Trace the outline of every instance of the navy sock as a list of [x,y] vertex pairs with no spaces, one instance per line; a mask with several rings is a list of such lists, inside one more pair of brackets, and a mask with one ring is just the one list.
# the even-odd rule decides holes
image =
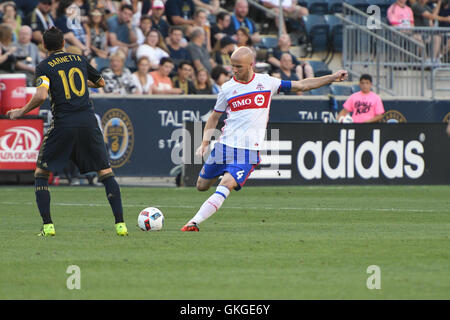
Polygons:
[[123,213],[121,197],[120,188],[117,182],[113,176],[108,176],[101,180],[105,187],[106,194],[114,215],[116,224],[119,223],[124,222],[123,217]]
[[41,216],[44,224],[48,224],[52,223],[50,215],[50,194],[48,188],[48,178],[37,177],[35,180],[35,188],[36,202]]

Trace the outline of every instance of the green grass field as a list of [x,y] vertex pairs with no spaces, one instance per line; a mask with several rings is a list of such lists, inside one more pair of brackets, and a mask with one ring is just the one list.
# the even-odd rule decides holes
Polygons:
[[[34,199],[34,187],[0,187],[0,299],[450,299],[450,186],[444,186],[256,187],[248,187],[239,192],[233,192],[220,211],[202,224],[200,233],[185,233],[178,231],[212,192],[202,193],[192,188],[138,188],[122,187],[122,197],[130,236],[121,238],[114,233],[113,217],[102,187],[51,187],[52,215],[57,234],[53,239],[36,237],[42,223]],[[136,227],[138,211],[148,206],[158,206],[165,214],[165,226],[161,232],[143,232]],[[65,272],[70,265],[78,265],[81,271],[81,290],[68,290],[65,283],[70,275]],[[381,289],[368,290],[366,284],[370,264],[381,268]]]

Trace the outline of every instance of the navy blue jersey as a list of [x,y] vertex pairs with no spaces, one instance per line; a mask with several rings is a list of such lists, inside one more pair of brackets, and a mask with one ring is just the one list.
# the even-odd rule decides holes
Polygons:
[[88,127],[97,126],[97,123],[89,96],[89,92],[87,80],[97,83],[101,78],[100,73],[88,63],[84,57],[79,55],[60,51],[52,54],[40,63],[36,68],[36,87],[45,86],[49,91],[52,112],[55,126],[78,127]]

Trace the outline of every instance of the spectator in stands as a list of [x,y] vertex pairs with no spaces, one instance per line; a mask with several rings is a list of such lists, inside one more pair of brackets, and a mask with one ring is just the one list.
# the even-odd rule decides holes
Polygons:
[[215,62],[211,58],[209,53],[204,46],[205,36],[204,30],[199,27],[194,27],[190,36],[191,40],[188,45],[187,48],[190,54],[195,67],[197,71],[204,68],[210,72],[215,65]]
[[[279,77],[281,80],[292,81],[298,81],[299,79],[297,75],[296,76],[294,60],[291,54],[287,53],[282,53],[281,57],[280,58]],[[304,93],[300,91],[296,91],[298,92],[292,92],[284,93],[287,95],[301,95]]]
[[42,37],[44,32],[51,27],[54,26],[54,21],[50,13],[51,11],[52,0],[39,0],[37,7],[27,16],[25,20],[25,24],[29,25],[32,30],[32,39],[35,44],[39,46],[41,51],[45,50],[42,45]]
[[231,19],[231,17],[229,13],[225,11],[222,11],[217,14],[216,18],[216,22],[211,28],[211,45],[214,49],[217,41],[226,36],[233,36],[234,33],[229,33],[229,27]]
[[240,27],[237,31],[235,36],[236,38],[236,43],[237,47],[245,46],[249,48],[253,51],[255,58],[257,53],[256,50],[253,45],[253,41],[251,36],[247,28],[245,27]]
[[387,17],[389,24],[395,27],[399,27],[406,28],[414,27],[414,14],[411,8],[406,4],[407,0],[398,0],[388,8]]
[[164,38],[168,38],[169,29],[169,25],[163,17],[163,16],[165,12],[165,8],[164,4],[162,0],[154,0],[152,6],[152,16],[151,14],[152,22],[152,28],[156,29],[157,30],[162,34]]
[[125,67],[125,63],[126,57],[122,51],[119,50],[114,53],[110,55],[110,68],[106,68],[102,73],[105,83],[104,89],[105,93],[122,94],[134,94],[137,90],[133,80],[131,71]]
[[79,12],[81,21],[81,23],[87,23],[87,22],[89,19],[90,10],[95,8],[93,7],[91,8],[90,2],[91,2],[93,6],[94,4],[92,0],[74,0],[74,4],[79,8]]
[[206,15],[208,15],[206,9],[204,9],[200,8],[195,11],[194,16],[194,25],[195,27],[199,27],[203,29],[205,34],[205,40],[204,45],[208,51],[209,52],[213,51],[212,50],[211,43],[211,38],[210,25]]
[[152,29],[153,23],[151,17],[152,16],[145,15],[141,16],[140,20],[139,27],[135,29],[137,40],[138,45],[142,45],[145,41],[145,35],[147,35]]
[[[412,6],[412,10],[414,14],[415,27],[434,27],[434,20],[445,22],[450,22],[450,17],[445,17],[439,16],[439,12],[442,4],[442,0],[438,0],[434,8],[428,7],[429,0],[419,0]],[[442,35],[436,35],[432,36],[433,46],[432,58],[433,62],[438,62],[440,54],[442,39]],[[424,39],[424,42],[427,42],[427,39]]]
[[193,0],[194,4],[195,4],[196,8],[202,8],[208,11],[209,14],[216,14],[220,9],[220,4],[219,0]]
[[144,56],[138,59],[137,66],[137,71],[133,73],[132,77],[134,84],[137,88],[136,93],[139,94],[152,94],[153,78],[149,73],[150,69],[150,61],[148,57]]
[[150,69],[155,70],[159,68],[159,64],[161,59],[165,57],[169,57],[168,50],[160,33],[156,30],[150,30],[150,32],[146,35],[146,39],[145,43],[139,46],[136,52],[136,58],[139,59],[144,56],[149,58],[150,64]]
[[84,55],[89,55],[91,51],[90,50],[90,45],[87,38],[83,27],[80,21],[77,17],[77,6],[73,2],[73,0],[61,0],[58,7],[57,12],[57,17],[55,21],[55,26],[59,28],[64,34],[64,38],[69,45],[73,45],[77,46],[82,49]]
[[154,1],[155,0],[141,0],[143,1],[138,1],[141,3],[140,12],[142,16],[150,16],[152,12],[152,5]]
[[238,29],[245,26],[248,30],[248,32],[251,36],[253,43],[260,43],[261,39],[260,35],[256,27],[256,25],[251,19],[246,16],[248,16],[249,6],[247,0],[236,0],[234,11],[234,13],[231,17],[231,21],[226,33],[236,34]]
[[236,48],[236,41],[234,41],[231,37],[227,36],[221,39],[216,45],[216,47],[213,53],[213,56],[214,60],[217,64],[222,66],[227,72],[231,72],[232,69],[231,64],[231,55]]
[[[450,36],[447,34],[446,38],[445,36],[444,47],[443,52],[442,52],[444,59],[445,63],[450,61],[450,57],[448,57],[448,53],[450,52]],[[442,3],[439,15],[440,16],[449,18],[450,16],[450,0],[446,0],[446,1]],[[444,28],[450,28],[450,22],[446,21],[439,21],[439,27]]]
[[97,57],[107,59],[109,55],[108,39],[109,33],[106,21],[105,15],[98,9],[93,9],[90,13],[88,22],[85,25],[85,31],[88,39],[88,43],[90,43],[91,55],[93,57]]
[[448,18],[447,19],[447,21],[439,21],[439,27],[443,27],[448,28],[450,27],[450,0],[445,0],[442,4],[439,12],[439,16]]
[[2,19],[2,23],[6,23],[11,26],[11,27],[13,31],[13,41],[15,42],[17,39],[22,24],[22,20],[20,16],[20,15],[17,14],[16,10],[16,6],[13,1],[9,1],[4,3],[3,2],[2,13],[3,11]]
[[193,72],[193,68],[192,64],[188,61],[183,61],[179,63],[177,70],[177,74],[176,76],[172,78],[173,87],[175,88],[179,88],[182,90],[182,94],[196,94],[196,89],[194,83],[189,79],[189,75]]
[[166,5],[166,15],[168,22],[172,25],[176,25],[183,26],[186,34],[190,34],[191,28],[194,24],[194,20],[193,20],[196,7],[192,0],[167,0]]
[[169,51],[169,55],[173,60],[176,66],[182,61],[186,60],[192,63],[192,60],[189,52],[184,46],[183,48],[181,44],[183,37],[183,31],[181,27],[177,26],[172,26],[169,30],[169,39],[167,47]]
[[34,77],[35,69],[36,65],[42,61],[42,58],[39,52],[38,48],[35,44],[31,42],[32,34],[32,29],[28,26],[25,25],[20,28],[18,40],[14,45],[17,49],[15,53],[16,59],[17,57],[16,70],[17,70],[26,74],[27,78],[27,86],[34,86]]
[[360,85],[361,91],[352,94],[344,104],[342,109],[337,118],[338,122],[348,114],[352,112],[352,118],[354,123],[366,123],[377,122],[381,120],[385,111],[381,98],[375,93],[371,91],[372,85],[372,76],[365,74],[360,77]]
[[119,11],[116,5],[117,2],[113,0],[99,0],[95,1],[97,2],[96,8],[97,8],[104,11],[107,16],[114,15],[118,14]]
[[419,0],[414,4],[412,5],[412,9],[414,16],[415,26],[420,27],[430,27],[434,26],[434,20],[445,22],[450,22],[450,17],[443,17],[439,15],[440,10],[441,8],[442,0],[437,0],[435,5],[433,9],[429,6],[430,0]]
[[283,53],[287,53],[291,55],[295,68],[295,72],[297,76],[300,80],[307,78],[311,78],[314,77],[314,72],[312,67],[309,63],[305,61],[301,63],[298,60],[290,51],[292,43],[289,35],[284,34],[280,36],[278,42],[278,46],[269,52],[269,56],[267,61],[271,64],[273,68],[280,68],[280,60]]
[[205,69],[201,69],[197,71],[195,81],[196,93],[199,94],[212,94],[212,86],[210,77],[208,71]]
[[171,80],[169,76],[174,67],[173,61],[170,58],[166,57],[160,60],[160,65],[158,70],[151,72],[152,77],[154,82],[153,89],[153,94],[181,94],[182,90],[179,88],[174,88]]
[[211,73],[211,78],[212,78],[214,82],[212,88],[212,93],[214,94],[218,94],[221,90],[222,85],[229,80],[230,80],[230,73],[223,67],[219,65],[215,67],[214,67]]
[[124,52],[127,58],[132,50],[138,46],[137,41],[137,37],[135,32],[132,26],[133,7],[125,4],[121,6],[118,14],[114,16],[109,18],[107,21],[109,32],[109,42],[111,46],[113,51],[120,50]]
[[12,42],[12,30],[10,26],[1,23],[0,28],[0,73],[11,73],[15,71],[16,58],[14,54],[17,49],[16,47],[11,46]]
[[[298,5],[297,1],[289,0],[282,0],[283,16],[284,19],[301,20],[305,16],[309,15],[309,10],[305,7]],[[279,10],[279,0],[262,0],[262,5],[268,8],[273,12],[277,14],[277,18],[275,18],[276,24],[280,29],[278,18]],[[285,20],[283,20],[281,26],[283,34],[288,32],[285,25]]]

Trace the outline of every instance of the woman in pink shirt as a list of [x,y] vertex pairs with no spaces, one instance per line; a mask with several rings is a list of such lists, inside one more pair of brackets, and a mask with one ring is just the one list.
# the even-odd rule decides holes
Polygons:
[[414,27],[414,15],[412,9],[406,5],[406,0],[398,0],[390,6],[387,12],[387,17],[390,24],[395,27]]
[[375,93],[371,91],[372,85],[372,76],[365,74],[360,77],[360,85],[361,91],[355,93],[350,96],[348,100],[344,103],[343,108],[339,114],[337,119],[339,123],[342,117],[342,120],[347,114],[352,113],[352,119],[354,123],[366,123],[377,122],[381,120],[385,111],[381,98]]

